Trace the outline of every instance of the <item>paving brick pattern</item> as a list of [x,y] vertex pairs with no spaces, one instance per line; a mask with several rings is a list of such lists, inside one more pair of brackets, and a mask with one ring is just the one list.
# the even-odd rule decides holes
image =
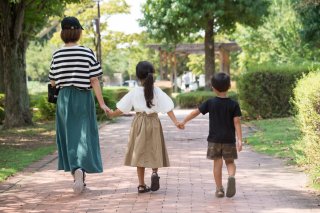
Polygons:
[[[210,212],[277,213],[294,212],[309,213],[320,212],[320,198],[305,187],[307,182],[306,176],[295,168],[285,166],[283,161],[252,152],[247,145],[240,154],[237,162],[237,172],[236,176],[237,186],[237,194],[232,198],[218,198],[214,197],[215,187],[212,172],[212,161],[206,159],[206,139],[208,128],[208,116],[200,116],[189,123],[185,130],[177,130],[167,116],[161,116],[171,167],[159,169],[161,189],[155,193],[137,194],[137,177],[135,168],[123,166],[124,157],[130,125],[132,117],[122,117],[115,123],[104,125],[100,130],[101,144],[104,166],[104,173],[100,174],[87,175],[87,183],[88,187],[82,195],[74,195],[72,189],[72,179],[70,174],[56,170],[56,155],[49,156],[17,175],[0,184],[0,213],[27,212],[121,212],[125,213],[134,212],[158,212],[169,213]],[[177,117],[182,119],[189,111],[184,110],[176,110]],[[150,184],[151,169],[146,170],[146,183]],[[226,188],[226,170],[224,166],[224,184]],[[246,127],[243,128],[245,135],[250,130]]]

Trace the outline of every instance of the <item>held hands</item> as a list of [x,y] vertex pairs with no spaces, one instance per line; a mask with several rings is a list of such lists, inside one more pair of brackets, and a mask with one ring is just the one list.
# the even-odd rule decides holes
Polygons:
[[114,111],[112,109],[107,112],[105,113],[109,116],[108,117],[112,118],[113,114]]
[[110,109],[109,107],[108,107],[104,104],[103,104],[99,106],[101,107],[100,108],[106,113],[111,110]]
[[175,122],[176,127],[180,129],[184,129],[185,127],[185,123],[183,122],[177,122],[179,121]]
[[105,113],[108,117],[112,118],[114,111],[108,107],[104,104],[100,106],[100,107]]

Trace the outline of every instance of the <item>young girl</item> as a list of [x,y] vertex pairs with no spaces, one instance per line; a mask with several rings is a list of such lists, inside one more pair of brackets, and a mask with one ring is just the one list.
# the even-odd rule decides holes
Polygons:
[[[179,124],[173,112],[174,105],[170,97],[163,92],[160,88],[154,87],[154,67],[150,62],[142,61],[136,65],[136,76],[141,81],[142,87],[136,87],[123,97],[117,104],[117,109],[113,112],[107,112],[110,117],[117,116],[130,112],[133,107],[136,113],[131,126],[127,150],[125,158],[125,165],[137,167],[137,173],[139,182],[138,189],[138,193],[143,193],[151,191],[157,191],[160,187],[159,180],[160,178],[157,173],[160,167],[169,167],[169,161],[161,124],[157,112],[167,113],[170,118],[177,127]],[[151,187],[149,187],[144,183],[145,168],[152,168],[151,183]]]

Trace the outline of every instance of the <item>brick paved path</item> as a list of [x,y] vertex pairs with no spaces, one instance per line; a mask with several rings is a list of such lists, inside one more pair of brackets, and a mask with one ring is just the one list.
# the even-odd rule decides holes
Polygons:
[[[303,213],[314,212],[320,212],[320,200],[305,188],[306,182],[306,176],[293,168],[284,166],[282,161],[252,152],[248,147],[244,147],[244,151],[239,154],[237,177],[237,195],[232,198],[215,198],[214,193],[215,187],[212,175],[212,161],[206,159],[206,139],[208,127],[207,116],[200,116],[191,122],[184,131],[175,128],[165,115],[161,117],[171,164],[171,168],[159,169],[161,187],[159,191],[145,194],[137,194],[137,184],[136,169],[132,167],[123,167],[123,161],[130,124],[132,117],[122,117],[116,123],[103,126],[100,130],[104,167],[104,174],[88,175],[87,180],[88,189],[81,195],[75,196],[72,191],[72,183],[70,174],[54,170],[57,163],[53,154],[42,161],[35,164],[24,172],[10,179],[4,183],[0,184],[0,212],[119,212],[159,212],[172,213],[177,212],[182,213],[197,212],[241,212],[245,213],[252,212],[256,213],[271,212],[281,213],[286,212],[299,212]],[[177,118],[183,118],[188,111],[176,110]],[[147,184],[149,184],[151,171],[147,170]],[[38,167],[37,172],[31,171]],[[244,128],[245,133],[248,128]],[[224,176],[226,171],[224,166]],[[49,159],[49,163],[45,164]]]

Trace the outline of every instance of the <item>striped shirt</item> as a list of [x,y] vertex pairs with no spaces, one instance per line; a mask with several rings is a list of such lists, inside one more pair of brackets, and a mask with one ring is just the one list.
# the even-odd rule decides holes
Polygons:
[[54,52],[51,63],[49,75],[49,79],[55,81],[57,87],[75,86],[80,89],[92,89],[91,85],[90,78],[95,77],[103,75],[100,64],[97,60],[92,50],[83,46],[72,46],[70,47],[64,47]]

